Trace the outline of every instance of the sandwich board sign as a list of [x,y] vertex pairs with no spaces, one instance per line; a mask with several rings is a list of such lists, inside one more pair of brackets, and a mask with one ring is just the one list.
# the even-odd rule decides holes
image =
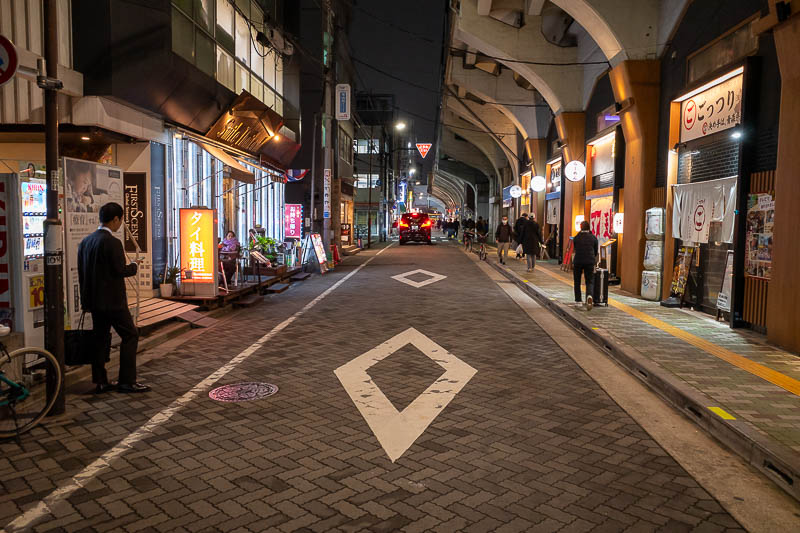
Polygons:
[[416,146],[419,152],[423,159],[425,158],[430,149],[432,145],[432,143],[416,143]]

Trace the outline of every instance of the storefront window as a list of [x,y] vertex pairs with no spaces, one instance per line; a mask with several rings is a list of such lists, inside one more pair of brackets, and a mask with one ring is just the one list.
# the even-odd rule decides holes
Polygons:
[[235,35],[236,39],[235,46],[235,55],[237,59],[247,66],[250,67],[250,50],[251,46],[250,41],[250,33],[249,26],[246,19],[237,12],[235,15]]
[[173,8],[172,17],[172,48],[174,52],[193,64],[194,62],[194,26],[189,18],[181,13],[179,10]]
[[262,60],[264,60],[263,75],[264,80],[270,87],[275,88],[275,57],[276,55],[274,51],[269,51]]
[[234,52],[234,9],[228,0],[216,0],[217,7],[216,16],[216,32],[215,36],[216,40],[230,52]]
[[225,51],[221,46],[217,45],[217,78],[219,82],[232,91],[235,90],[234,71],[234,64],[232,56]]
[[205,73],[213,77],[215,73],[216,57],[215,43],[207,34],[198,28],[196,31],[196,66]]
[[238,95],[244,90],[249,92],[250,89],[249,84],[250,79],[249,72],[240,63],[236,62],[235,67],[236,78],[235,91]]
[[214,15],[215,11],[214,0],[194,0],[194,20],[207,32],[213,35],[214,29]]

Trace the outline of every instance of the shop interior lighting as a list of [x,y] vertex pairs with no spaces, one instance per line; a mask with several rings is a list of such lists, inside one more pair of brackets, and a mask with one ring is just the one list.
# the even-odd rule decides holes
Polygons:
[[81,136],[81,140],[85,141],[89,141],[90,139],[90,137],[88,136]]
[[682,102],[705,91],[738,75],[743,73],[744,67],[742,66],[699,87],[681,96],[674,101],[678,102]]
[[589,146],[593,146],[603,144],[614,140],[616,135],[616,131],[612,130],[612,131],[605,135],[597,139],[593,140],[588,143]]
[[402,131],[406,128],[406,124],[404,122],[400,121],[401,122],[396,123],[395,127],[397,131]]

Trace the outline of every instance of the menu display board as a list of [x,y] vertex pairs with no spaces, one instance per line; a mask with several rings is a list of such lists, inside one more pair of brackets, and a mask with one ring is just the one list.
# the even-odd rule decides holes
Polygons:
[[717,309],[727,312],[731,311],[730,302],[733,277],[733,269],[734,251],[729,249],[726,259],[726,264],[721,288],[718,294],[717,301]]

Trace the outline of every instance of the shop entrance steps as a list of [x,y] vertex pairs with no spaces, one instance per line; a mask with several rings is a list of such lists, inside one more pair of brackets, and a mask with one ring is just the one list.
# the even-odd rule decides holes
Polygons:
[[267,293],[281,293],[288,289],[291,285],[287,283],[277,283],[272,285],[266,289]]
[[196,311],[190,310],[179,315],[175,318],[190,323],[192,327],[196,327],[207,328],[215,325],[218,321],[217,319],[206,316]]
[[299,273],[294,275],[290,278],[292,282],[304,281],[305,280],[311,276],[311,274],[306,272],[301,272]]
[[359,253],[361,249],[354,245],[350,245],[346,246],[343,246],[341,251],[343,255],[349,256],[351,255],[355,255]]

